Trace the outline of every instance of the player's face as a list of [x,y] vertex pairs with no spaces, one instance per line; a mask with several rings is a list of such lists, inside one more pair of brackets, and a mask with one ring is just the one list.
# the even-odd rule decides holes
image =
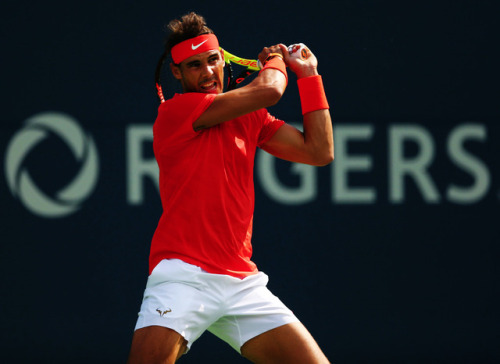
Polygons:
[[224,61],[220,51],[215,50],[211,50],[188,58],[181,62],[179,66],[173,66],[172,69],[174,75],[182,84],[184,92],[218,93],[222,93],[223,89]]

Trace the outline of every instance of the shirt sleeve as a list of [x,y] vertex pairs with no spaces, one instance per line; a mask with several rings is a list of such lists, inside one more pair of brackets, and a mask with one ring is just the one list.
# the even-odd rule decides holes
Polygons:
[[268,141],[285,122],[271,115],[267,110],[263,109],[263,110],[259,111],[263,113],[264,121],[261,130],[259,134],[258,143],[257,145],[260,146]]

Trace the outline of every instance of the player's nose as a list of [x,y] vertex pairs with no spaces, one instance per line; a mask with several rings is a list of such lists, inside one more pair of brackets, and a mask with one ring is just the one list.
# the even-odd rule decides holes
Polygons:
[[215,73],[214,72],[213,66],[207,63],[205,63],[201,68],[201,72],[203,76],[209,76]]

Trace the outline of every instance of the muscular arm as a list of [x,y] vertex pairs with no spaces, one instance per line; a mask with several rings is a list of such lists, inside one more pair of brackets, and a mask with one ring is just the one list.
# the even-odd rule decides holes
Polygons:
[[[277,157],[293,162],[303,163],[318,166],[322,166],[330,163],[334,157],[334,147],[332,123],[330,112],[327,108],[306,113],[303,117],[303,132],[288,124],[283,125],[274,135],[274,136],[261,147],[263,149]],[[307,61],[304,61],[289,57],[288,52],[285,55],[285,60],[290,68],[295,72],[298,78],[318,75],[317,68],[317,60],[313,54]]]
[[[283,73],[278,70],[270,68],[271,69],[264,69],[252,82],[245,86],[225,93],[218,94],[210,106],[193,124],[193,129],[198,130],[210,127],[263,108],[269,107],[277,103],[284,93],[286,86],[286,79]],[[280,50],[279,46],[274,46],[269,48],[265,48],[258,57],[264,60],[268,53],[277,52],[276,49]]]
[[273,137],[262,146],[262,149],[277,157],[288,161],[318,166],[323,166],[328,164],[333,161],[334,155],[334,148],[332,126],[329,110],[317,110],[304,115],[303,126],[304,131],[302,132],[289,124],[285,124],[275,133]]

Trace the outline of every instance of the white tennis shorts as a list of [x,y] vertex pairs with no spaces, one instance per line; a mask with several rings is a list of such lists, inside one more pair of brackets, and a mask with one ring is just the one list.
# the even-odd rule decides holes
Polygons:
[[226,342],[239,352],[242,345],[249,340],[267,331],[298,320],[294,314],[275,296],[267,289],[268,276],[262,272],[240,279],[226,275],[210,274],[198,267],[176,259],[161,261],[149,277],[135,330],[149,326],[162,326],[172,329],[182,335],[188,341],[188,350],[206,329]]

